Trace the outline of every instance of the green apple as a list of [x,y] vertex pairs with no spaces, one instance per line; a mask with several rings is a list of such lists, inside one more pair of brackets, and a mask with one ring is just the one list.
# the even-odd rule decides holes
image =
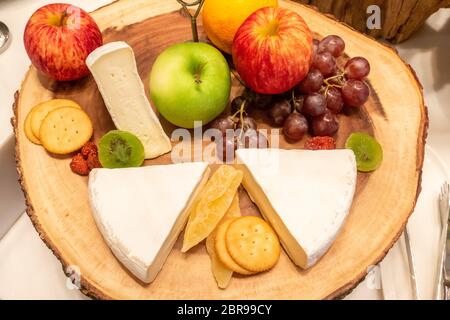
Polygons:
[[229,66],[223,55],[215,48],[205,43],[186,42],[174,45],[163,51],[157,58],[152,68],[150,76],[150,96],[154,104],[162,116],[178,127],[194,128],[194,121],[201,121],[204,126],[223,112],[229,100],[231,85],[231,80]]

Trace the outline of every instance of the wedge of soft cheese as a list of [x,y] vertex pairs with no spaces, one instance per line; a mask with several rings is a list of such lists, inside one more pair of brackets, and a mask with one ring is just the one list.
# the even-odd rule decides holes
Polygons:
[[106,106],[117,129],[127,131],[136,135],[144,145],[145,155],[147,159],[154,158],[171,151],[172,148],[170,140],[164,131],[146,96],[143,84],[137,69],[134,53],[131,47],[124,42],[113,42],[100,47],[91,53],[86,59],[86,63],[92,74],[97,84]]
[[162,267],[186,222],[194,199],[207,181],[209,174],[208,164],[203,162],[160,165],[136,168],[116,169],[94,169],[91,173],[89,179],[89,194],[91,207],[96,223],[106,242],[118,260],[141,281],[148,283],[153,281]]
[[273,226],[280,238],[282,244],[288,254],[295,264],[303,268],[308,268],[315,264],[324,254],[332,244],[343,224],[351,206],[355,190],[357,173],[354,152],[347,150],[314,151],[269,149],[238,149],[236,155],[236,164],[244,173],[243,184],[253,201],[259,208],[265,219]]

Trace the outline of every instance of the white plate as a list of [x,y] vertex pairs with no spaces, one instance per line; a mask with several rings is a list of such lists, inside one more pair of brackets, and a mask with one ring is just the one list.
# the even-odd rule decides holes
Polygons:
[[14,153],[14,138],[11,134],[4,143],[0,143],[0,220],[0,240],[2,238],[18,218],[25,208],[24,198],[19,186]]
[[[434,293],[434,285],[436,277],[436,265],[439,253],[438,250],[439,239],[441,230],[438,205],[438,196],[441,186],[444,181],[450,181],[449,176],[449,172],[445,164],[432,148],[427,146],[426,148],[422,179],[422,190],[417,202],[415,210],[410,219],[407,226],[410,236],[417,280],[417,286],[419,294],[419,299],[433,299]],[[408,274],[409,272],[405,246],[403,236],[398,243],[394,246],[380,265],[384,299],[412,299],[412,292],[411,285]]]

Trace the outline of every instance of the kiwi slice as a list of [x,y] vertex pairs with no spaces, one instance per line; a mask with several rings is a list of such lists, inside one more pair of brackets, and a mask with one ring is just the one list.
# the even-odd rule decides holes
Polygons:
[[365,172],[370,172],[376,170],[380,165],[383,159],[383,151],[381,146],[375,138],[370,135],[366,133],[360,132],[352,133],[347,140],[345,146],[347,149],[351,149],[354,153],[356,158],[357,167],[358,171]]
[[99,143],[99,158],[100,162],[104,168],[116,168],[137,167],[141,166],[145,158],[144,147],[141,141],[133,134],[125,131],[113,130],[102,137]]

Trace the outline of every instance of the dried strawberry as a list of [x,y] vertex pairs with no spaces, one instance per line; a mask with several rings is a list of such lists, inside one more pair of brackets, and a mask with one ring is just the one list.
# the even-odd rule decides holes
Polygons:
[[83,158],[87,160],[89,155],[92,153],[98,154],[98,150],[96,144],[93,142],[88,141],[84,146],[83,146],[81,150],[81,155],[82,153]]
[[305,143],[305,149],[308,150],[329,150],[336,149],[336,142],[334,138],[329,136],[317,136],[307,140]]
[[89,174],[90,170],[88,164],[88,163],[83,157],[81,153],[78,153],[78,154],[74,156],[70,164],[71,170],[75,173],[79,175],[85,176]]
[[102,166],[99,160],[98,155],[96,152],[92,152],[88,155],[87,162],[88,166],[90,170],[94,169],[95,168],[101,168]]

